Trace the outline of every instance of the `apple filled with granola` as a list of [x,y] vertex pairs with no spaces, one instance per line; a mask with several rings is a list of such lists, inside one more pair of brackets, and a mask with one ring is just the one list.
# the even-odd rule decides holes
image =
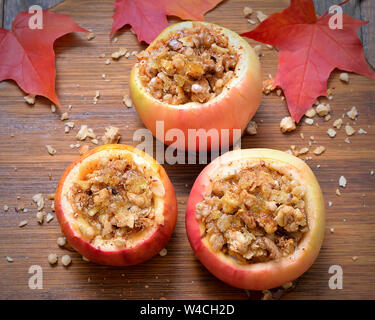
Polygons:
[[89,260],[101,264],[123,266],[137,264],[151,258],[163,249],[167,243],[175,227],[177,215],[177,203],[174,189],[163,167],[152,158],[143,152],[133,147],[119,144],[110,144],[101,146],[89,151],[71,164],[63,174],[58,185],[55,197],[55,209],[62,231],[72,247]]
[[188,237],[196,256],[211,273],[221,280],[235,287],[253,290],[261,290],[273,288],[282,285],[299,277],[312,265],[318,254],[323,240],[325,224],[325,214],[323,196],[319,185],[311,169],[300,159],[281,151],[266,149],[248,149],[229,152],[216,159],[205,168],[196,180],[189,197],[186,213],[186,225]]
[[[214,24],[199,22],[183,22],[168,27],[152,42],[148,48],[137,55],[138,61],[132,70],[130,80],[130,91],[134,104],[141,119],[154,136],[166,144],[182,149],[193,151],[204,149],[216,149],[232,145],[235,139],[239,139],[244,129],[259,107],[262,89],[261,69],[258,57],[249,44],[240,36],[232,31]],[[175,128],[181,131],[185,139],[175,139],[176,135]],[[205,139],[204,147],[199,149],[199,139]],[[157,121],[163,122],[159,131],[157,128]],[[190,133],[193,137],[193,141],[188,139]]]

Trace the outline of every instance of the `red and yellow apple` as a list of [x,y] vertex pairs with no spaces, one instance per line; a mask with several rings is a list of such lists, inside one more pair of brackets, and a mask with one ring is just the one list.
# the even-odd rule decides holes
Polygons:
[[[312,171],[301,159],[280,151],[268,149],[244,149],[226,153],[212,162],[200,173],[192,188],[187,205],[186,214],[186,226],[188,238],[195,254],[204,266],[216,277],[230,285],[240,288],[254,290],[262,290],[277,287],[297,278],[310,268],[317,257],[323,240],[325,225],[325,214],[323,196],[319,185]],[[196,217],[196,206],[212,188],[213,177],[219,172],[235,170],[245,163],[249,164],[260,160],[291,173],[306,189],[305,196],[305,210],[309,228],[298,244],[295,251],[291,255],[266,262],[252,263],[240,263],[222,251],[214,251],[205,235],[205,226]]]
[[[182,105],[172,105],[155,98],[147,91],[140,78],[140,68],[138,63],[133,67],[130,78],[130,93],[138,114],[145,125],[157,139],[168,145],[173,142],[173,146],[183,150],[197,151],[199,146],[198,139],[189,149],[188,138],[189,134],[188,130],[203,130],[207,134],[212,128],[218,131],[218,137],[202,134],[200,138],[206,139],[207,150],[211,149],[211,145],[226,147],[234,143],[233,139],[239,139],[246,126],[256,112],[260,104],[262,89],[262,79],[260,63],[256,53],[246,41],[236,33],[220,26],[202,22],[194,22],[195,25],[212,26],[228,37],[229,45],[233,47],[239,58],[233,77],[220,94],[205,103],[190,102]],[[193,27],[193,22],[186,21],[173,25],[165,29],[150,45],[146,50],[150,53],[160,40],[167,40],[180,30]],[[185,137],[184,141],[178,139],[174,141],[166,134],[172,129],[178,129],[182,131]],[[158,121],[163,121],[163,128],[157,133],[156,125]],[[225,141],[222,130],[229,130],[229,138]],[[237,137],[233,135],[235,128],[240,133]]]
[[[91,150],[70,164],[61,177],[55,195],[55,208],[57,217],[63,233],[71,246],[83,256],[93,262],[106,265],[123,266],[138,264],[153,257],[165,247],[175,227],[177,215],[177,203],[174,189],[163,167],[147,154],[131,146],[118,144],[104,145]],[[157,195],[153,195],[155,214],[158,218],[158,223],[148,229],[134,235],[132,239],[132,245],[120,248],[107,247],[103,239],[102,245],[95,244],[87,239],[82,231],[86,227],[86,223],[84,219],[74,217],[74,211],[68,195],[74,182],[83,177],[94,170],[97,163],[103,157],[130,158],[138,164],[147,167],[148,172],[152,172],[153,176],[161,182],[163,191]]]

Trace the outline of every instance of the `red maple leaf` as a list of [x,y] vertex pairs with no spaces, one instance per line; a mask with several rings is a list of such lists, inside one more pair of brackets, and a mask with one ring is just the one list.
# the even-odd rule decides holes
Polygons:
[[53,44],[56,39],[68,33],[77,31],[82,32],[89,32],[80,27],[67,15],[58,14],[43,10],[42,29],[31,29],[29,26],[29,20],[33,15],[26,12],[20,12],[13,21],[11,31],[0,28],[0,81],[10,79],[16,81],[19,87],[27,93],[44,96],[56,104],[60,105],[55,90],[55,56],[53,48]]
[[168,26],[167,16],[176,16],[185,20],[202,20],[204,19],[203,15],[224,0],[159,0],[155,1],[145,0],[116,0],[115,7],[116,7],[113,19],[113,24],[110,36],[125,25],[129,24],[137,35],[139,41],[144,41],[148,43],[152,42],[159,34],[162,30]]
[[331,29],[329,23],[331,16],[324,15],[317,19],[312,0],[291,0],[291,6],[280,13],[276,13],[264,21],[255,29],[241,35],[265,43],[275,46],[280,52],[278,70],[274,85],[282,88],[286,97],[290,113],[294,120],[298,122],[319,96],[327,96],[327,81],[331,73],[335,68],[360,74],[375,79],[375,75],[366,62],[363,51],[363,46],[357,35],[357,29],[368,23],[353,18],[348,15],[343,14],[343,29]]

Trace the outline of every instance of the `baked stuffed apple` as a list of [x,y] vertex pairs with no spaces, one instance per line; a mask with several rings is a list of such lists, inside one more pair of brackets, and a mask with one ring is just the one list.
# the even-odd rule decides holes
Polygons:
[[263,290],[280,286],[299,277],[311,266],[318,255],[323,239],[325,224],[325,214],[323,196],[319,185],[313,173],[304,161],[284,152],[268,149],[248,149],[229,152],[216,159],[205,168],[196,180],[189,196],[186,213],[186,225],[188,237],[196,256],[211,273],[224,282],[235,287],[253,290]]
[[154,159],[138,149],[127,145],[113,144],[98,147],[88,152],[72,163],[63,174],[58,185],[55,197],[55,206],[56,214],[62,230],[71,246],[89,260],[100,264],[122,266],[138,264],[153,257],[165,247],[175,227],[177,214],[177,203],[174,189],[164,169]]

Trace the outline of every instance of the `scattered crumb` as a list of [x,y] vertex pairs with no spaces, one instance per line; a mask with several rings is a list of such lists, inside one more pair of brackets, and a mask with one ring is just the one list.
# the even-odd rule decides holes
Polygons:
[[50,213],[48,213],[46,217],[46,221],[47,223],[51,222],[54,218],[54,216]]
[[103,143],[106,144],[114,144],[118,143],[121,137],[120,133],[119,132],[119,128],[111,126],[105,128],[105,133],[103,137],[102,138]]
[[90,262],[90,260],[84,256],[82,256],[82,260],[86,262]]
[[65,237],[63,236],[61,236],[57,238],[57,242],[58,246],[62,246],[61,247],[66,245],[67,242]]
[[109,65],[111,63],[110,59],[107,59],[105,62],[106,65]]
[[6,256],[6,260],[10,263],[14,261],[10,256]]
[[[81,127],[76,136],[77,140],[81,140],[82,141],[86,139],[88,137],[95,140],[96,136],[94,132],[93,129],[87,127],[89,126],[86,125],[81,125]],[[77,148],[77,145],[76,146]],[[79,148],[79,145],[78,146]]]
[[314,121],[314,119],[308,118],[307,118],[303,121],[308,125],[313,125]]
[[358,130],[358,134],[367,134],[367,130],[366,132],[365,130],[361,128]]
[[22,227],[21,228],[27,225],[28,223],[28,221],[26,220],[24,220],[20,222],[18,226],[18,227]]
[[96,145],[99,143],[98,139],[94,138],[96,139],[91,139],[91,142]]
[[55,113],[56,111],[56,106],[53,104],[51,104],[50,109],[52,113]]
[[333,233],[335,232],[335,229],[334,228],[330,228],[330,232]]
[[291,117],[285,117],[281,120],[280,124],[280,128],[283,133],[294,131],[296,129],[296,125],[294,121]]
[[34,105],[35,103],[35,95],[33,94],[28,94],[30,95],[24,96],[24,98],[25,102],[30,105]]
[[320,155],[325,152],[326,148],[324,146],[320,146],[316,148],[315,148],[313,152],[314,152],[315,155]]
[[[371,176],[375,175],[374,174],[374,170],[371,170],[370,173]],[[5,212],[6,210],[5,209],[5,205],[4,208]]]
[[276,87],[274,85],[274,81],[271,76],[271,78],[264,80],[262,84],[263,85],[262,90],[265,95],[267,95],[273,91],[274,91]]
[[[255,45],[257,46],[253,46],[255,47],[253,48],[256,54],[260,57],[262,54],[262,46],[260,45]],[[263,91],[264,93],[264,90]]]
[[8,205],[4,205],[3,209],[6,213],[9,209],[9,206]]
[[104,58],[106,56],[105,53],[102,53],[97,56],[100,58]]
[[38,211],[36,215],[37,220],[39,224],[43,224],[44,220],[44,218],[46,214],[44,211]]
[[358,116],[358,112],[356,107],[354,106],[353,106],[350,111],[347,112],[347,115],[350,119],[355,120],[356,120]]
[[356,132],[355,129],[348,124],[345,126],[345,131],[348,136],[351,136]]
[[347,139],[346,137],[344,141],[348,144],[350,144],[351,143],[349,138],[347,136]]
[[61,115],[61,119],[60,117],[61,121],[63,121],[70,119],[69,118],[68,114],[69,113],[65,112]]
[[79,150],[80,155],[82,155],[89,151],[89,145],[85,144],[84,145],[83,144]]
[[259,22],[262,22],[268,18],[268,15],[265,14],[261,11],[257,11],[257,20],[258,18]]
[[263,290],[262,292],[263,294],[263,298],[262,296],[261,300],[272,300],[272,294],[270,290]]
[[282,288],[286,290],[291,288],[293,285],[293,283],[292,282],[288,282],[284,284],[283,283]]
[[56,150],[50,145],[46,145],[45,147],[47,148],[48,153],[52,156],[56,154]]
[[57,254],[52,253],[48,255],[48,260],[49,264],[53,265],[57,263],[58,259],[58,258]]
[[329,201],[328,204],[329,207],[332,207],[333,204],[332,201]]
[[316,114],[316,112],[315,107],[314,109],[313,107],[309,109],[305,114],[305,116],[309,118],[313,118]]
[[316,111],[319,116],[323,117],[327,115],[330,111],[330,105],[328,104],[320,104],[316,107]]
[[98,90],[96,90],[95,96],[93,98],[93,104],[97,104],[98,100],[98,99],[100,96],[100,91]]
[[123,96],[123,101],[124,105],[128,108],[131,108],[133,105],[131,98],[130,99],[129,94],[128,96],[127,94]]
[[337,197],[338,196],[341,196],[341,193],[339,189],[337,187],[336,192]]
[[256,135],[257,133],[257,129],[258,127],[256,122],[254,121],[250,121],[247,126],[246,129],[246,133],[249,135]]
[[162,257],[167,255],[167,250],[168,249],[164,248],[159,252],[160,257],[161,255]]
[[303,148],[301,148],[298,152],[298,154],[303,155],[301,154],[305,154],[309,152],[309,148],[305,147]]
[[339,78],[340,78],[341,81],[347,83],[349,83],[350,79],[349,78],[349,74],[347,73],[341,73]]
[[72,260],[71,261],[71,257],[68,255],[63,255],[61,259],[62,264],[66,267],[70,265]]
[[336,129],[340,129],[342,125],[343,121],[342,118],[340,118],[336,120],[333,122],[333,127],[338,128]]
[[334,138],[336,135],[336,131],[334,129],[330,128],[327,130],[327,134],[328,134],[330,138]]
[[247,19],[248,23],[253,25],[256,24],[256,21],[252,19],[248,19],[248,21]]
[[325,121],[329,121],[331,119],[331,115],[329,114],[324,117]]
[[244,7],[243,9],[243,13],[245,17],[249,17],[253,12],[253,9],[249,7]]
[[346,179],[344,176],[340,176],[339,181],[339,186],[345,188],[347,184],[347,180]]
[[300,136],[303,141],[304,139],[304,134],[302,133],[300,133]]
[[40,211],[44,208],[44,199],[42,194],[40,192],[39,194],[35,194],[32,198],[32,200],[37,204],[37,208],[39,212]]
[[89,40],[89,41],[94,39],[95,38],[95,34],[92,32],[90,32],[87,36],[87,40]]
[[358,260],[358,256],[353,256],[352,259],[354,262]]

